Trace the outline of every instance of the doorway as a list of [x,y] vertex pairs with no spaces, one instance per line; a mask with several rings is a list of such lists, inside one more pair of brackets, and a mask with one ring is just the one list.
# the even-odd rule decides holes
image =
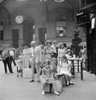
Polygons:
[[46,28],[39,28],[39,44],[44,44],[45,42],[45,38]]
[[19,36],[19,29],[13,29],[12,32],[12,47],[18,48]]

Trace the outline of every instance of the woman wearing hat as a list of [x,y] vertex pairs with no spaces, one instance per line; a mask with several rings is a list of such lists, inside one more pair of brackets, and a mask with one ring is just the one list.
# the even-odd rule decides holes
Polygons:
[[52,47],[52,42],[49,40],[48,39],[45,43],[45,45],[46,45],[44,49],[45,53],[45,59],[47,59],[51,60],[51,57],[54,50]]
[[62,62],[61,61],[62,55],[63,57],[66,53],[66,47],[65,47],[63,42],[62,44],[61,42],[60,47],[58,50],[58,60],[59,62],[58,63]]
[[23,60],[23,68],[29,68],[29,48],[27,43],[26,42],[23,46],[22,56]]
[[[67,59],[73,58],[72,57],[72,52],[69,48],[66,52],[66,55]],[[71,64],[71,62],[72,61],[68,60],[68,63]]]
[[68,58],[72,58],[72,52],[69,48],[68,50],[67,48],[66,55]]
[[57,59],[58,54],[57,41],[55,39],[52,44],[52,48],[54,49],[52,56],[53,57]]

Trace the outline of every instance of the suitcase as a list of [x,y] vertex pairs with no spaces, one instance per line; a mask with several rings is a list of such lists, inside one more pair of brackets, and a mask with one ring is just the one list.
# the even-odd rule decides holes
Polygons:
[[45,92],[48,93],[53,93],[53,88],[52,84],[47,83],[45,88]]
[[23,76],[24,78],[28,78],[29,79],[30,78],[31,80],[32,76],[32,69],[30,68],[24,68],[23,71]]

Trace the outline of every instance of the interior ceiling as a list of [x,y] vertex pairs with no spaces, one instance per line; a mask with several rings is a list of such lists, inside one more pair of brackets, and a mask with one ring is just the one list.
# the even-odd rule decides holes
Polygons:
[[[37,8],[42,9],[42,2],[41,4],[40,0],[10,0],[6,3],[5,7],[8,9],[9,13],[11,13],[15,10],[19,8],[23,8],[21,7],[25,5],[25,8],[27,4],[29,8],[30,7],[31,7],[35,5],[37,6],[35,7],[39,7]],[[59,7],[63,6],[64,8],[64,6],[72,9],[72,1],[74,0],[65,0],[65,1],[61,3],[57,3],[52,0],[49,0],[45,3],[48,4],[49,10],[51,10],[55,8],[61,6]],[[38,1],[39,1],[39,2],[38,3]]]

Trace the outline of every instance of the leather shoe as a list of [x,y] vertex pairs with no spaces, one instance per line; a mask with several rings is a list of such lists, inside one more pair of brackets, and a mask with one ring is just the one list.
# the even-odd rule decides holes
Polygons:
[[29,81],[30,83],[35,81],[33,80]]

